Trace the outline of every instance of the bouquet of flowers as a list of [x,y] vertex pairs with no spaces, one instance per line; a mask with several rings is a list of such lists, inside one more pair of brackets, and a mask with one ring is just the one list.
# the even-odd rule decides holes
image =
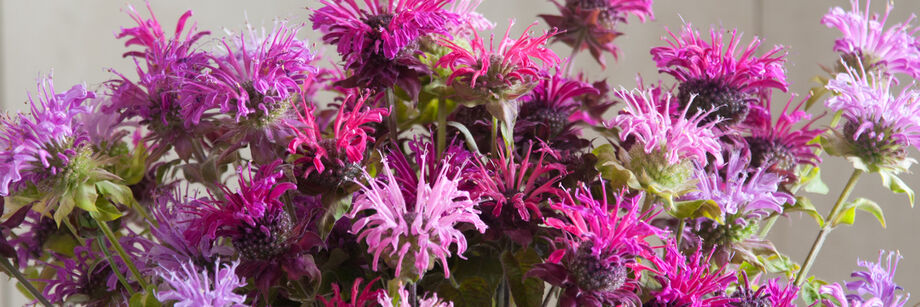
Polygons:
[[[481,0],[324,0],[306,11],[310,25],[278,21],[270,31],[247,28],[221,38],[196,28],[189,11],[178,18],[173,32],[164,28],[155,16],[126,8],[135,23],[117,33],[136,72],[117,71],[95,91],[78,84],[64,91],[45,78],[29,101],[31,113],[0,117],[0,265],[34,304],[112,306],[691,306],[903,306],[910,296],[893,281],[900,253],[881,251],[876,262],[861,259],[851,282],[829,283],[808,274],[826,237],[837,227],[853,223],[858,210],[870,213],[884,225],[883,207],[869,199],[850,195],[860,176],[879,174],[885,186],[914,202],[914,191],[898,176],[916,162],[909,153],[920,141],[920,44],[912,19],[891,25],[887,21],[891,3],[882,14],[855,0],[848,9],[833,7],[820,22],[841,32],[819,84],[807,96],[788,93],[785,47],[762,48],[761,39],[744,39],[736,30],[687,24],[675,31],[663,29],[664,41],[650,52],[663,80],[621,86],[587,78],[571,63],[586,51],[603,67],[608,56],[616,57],[623,23],[653,19],[652,0],[553,0],[559,12],[539,16],[550,30],[540,33],[491,22],[475,11]],[[807,259],[791,259],[765,239],[775,221],[796,213],[812,216],[820,230]],[[846,186],[830,188],[819,179],[821,162],[831,157],[849,159],[854,170]],[[298,38],[299,31],[318,31],[341,58],[321,59],[313,45]],[[807,194],[840,190],[831,212],[817,212]],[[568,45],[573,52],[565,59],[546,47],[550,44]],[[833,113],[808,112],[821,102]]]

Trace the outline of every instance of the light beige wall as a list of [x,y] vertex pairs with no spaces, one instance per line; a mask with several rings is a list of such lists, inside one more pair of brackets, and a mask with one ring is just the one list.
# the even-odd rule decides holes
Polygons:
[[[0,9],[0,109],[14,111],[23,109],[27,91],[35,91],[35,79],[53,69],[58,88],[67,88],[76,82],[85,82],[92,87],[111,77],[103,68],[111,68],[133,74],[131,61],[121,58],[122,43],[112,36],[122,26],[129,26],[131,21],[121,11],[126,0],[90,0],[72,1],[50,0],[3,0]],[[620,62],[608,61],[609,67],[605,73],[586,55],[579,57],[578,62],[590,76],[609,79],[614,85],[635,86],[635,74],[640,73],[648,83],[660,78],[672,83],[671,78],[658,75],[648,53],[649,48],[660,45],[665,26],[678,30],[682,19],[701,27],[714,25],[740,29],[748,40],[755,35],[765,37],[765,45],[780,44],[789,46],[788,72],[793,91],[801,94],[814,85],[808,80],[820,71],[818,64],[831,64],[835,56],[831,49],[836,32],[819,24],[820,17],[833,5],[849,5],[845,0],[657,0],[654,7],[657,20],[643,24],[633,22],[624,28],[626,35],[617,41],[622,49]],[[903,287],[920,292],[920,234],[920,208],[911,211],[903,196],[895,196],[881,187],[877,176],[865,176],[854,195],[874,199],[885,208],[889,227],[885,231],[867,214],[858,214],[856,226],[841,228],[831,234],[813,272],[831,281],[844,280],[855,266],[856,258],[874,258],[878,249],[900,249],[905,256],[896,279]],[[270,27],[274,16],[288,17],[293,22],[307,22],[306,6],[317,7],[317,1],[275,0],[271,1],[215,0],[189,1],[154,1],[153,6],[166,30],[172,29],[176,18],[186,9],[193,9],[198,26],[220,35],[222,27],[235,29],[243,25],[245,11],[251,23]],[[555,13],[555,7],[545,0],[486,0],[479,10],[504,29],[510,17],[517,19],[516,29],[520,31],[541,13]],[[781,249],[797,261],[802,261],[818,229],[810,219],[793,216],[777,223],[771,237]],[[850,172],[849,165],[839,158],[827,158],[824,178],[834,194],[843,186]],[[903,20],[912,12],[920,12],[920,1],[900,0],[892,17],[893,22]],[[24,301],[14,291],[0,285],[0,306],[18,306]],[[836,195],[812,197],[821,212],[827,212]],[[920,191],[920,175],[905,176],[908,183]],[[306,28],[301,35],[318,42],[318,35]],[[569,49],[556,45],[558,54],[569,55]],[[127,1],[144,10],[141,1]],[[876,7],[881,7],[885,1],[876,0]]]

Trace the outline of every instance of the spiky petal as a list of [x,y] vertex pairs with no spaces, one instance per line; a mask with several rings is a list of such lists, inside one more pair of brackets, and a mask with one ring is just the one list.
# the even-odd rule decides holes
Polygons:
[[235,293],[233,291],[246,285],[246,281],[235,274],[239,261],[222,265],[216,261],[213,270],[204,270],[200,272],[198,268],[190,262],[184,264],[176,270],[163,269],[155,274],[168,285],[170,290],[156,292],[156,298],[162,302],[175,301],[175,306],[180,307],[205,306],[224,307],[243,307],[247,296]]
[[858,60],[863,62],[869,68],[877,68],[890,74],[903,73],[916,78],[920,77],[920,50],[916,34],[919,28],[910,25],[916,17],[913,13],[908,20],[902,23],[897,23],[885,30],[885,25],[893,7],[893,1],[886,1],[887,5],[883,16],[876,13],[870,15],[871,0],[867,0],[863,12],[861,5],[862,0],[850,0],[851,7],[849,11],[839,7],[832,7],[820,22],[830,28],[837,28],[843,36],[835,41],[834,50],[841,53],[844,59],[852,65]]

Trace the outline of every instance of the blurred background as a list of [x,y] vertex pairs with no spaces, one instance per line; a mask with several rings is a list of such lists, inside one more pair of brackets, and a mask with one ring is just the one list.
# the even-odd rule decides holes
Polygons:
[[[146,16],[146,9],[140,0],[32,0],[28,1],[0,0],[0,110],[10,114],[27,109],[27,94],[35,91],[37,78],[52,73],[58,89],[65,90],[77,83],[85,83],[91,89],[112,78],[111,69],[133,75],[133,61],[122,57],[124,42],[113,37],[118,29],[134,24],[123,11],[130,3]],[[706,31],[710,25],[743,31],[742,45],[755,36],[763,38],[765,49],[777,44],[786,46],[788,51],[787,70],[793,93],[803,97],[815,84],[810,79],[823,73],[819,65],[833,65],[837,56],[831,49],[839,33],[820,24],[821,17],[833,6],[849,7],[849,0],[654,0],[655,19],[642,24],[632,18],[622,29],[625,35],[616,40],[622,51],[618,62],[608,57],[608,69],[604,72],[585,51],[578,56],[576,69],[583,69],[592,80],[607,79],[613,87],[635,87],[637,73],[648,83],[661,79],[667,84],[674,83],[671,77],[658,74],[649,54],[650,48],[664,44],[661,40],[666,28],[678,30],[685,20]],[[879,249],[900,250],[903,257],[895,280],[903,287],[920,295],[920,208],[911,209],[904,194],[895,195],[882,186],[877,175],[870,174],[862,177],[851,198],[866,197],[879,203],[885,211],[888,229],[884,229],[867,213],[857,213],[855,226],[840,226],[829,237],[812,271],[823,279],[835,282],[847,279],[858,259],[876,260]],[[319,8],[317,0],[283,0],[261,1],[227,0],[155,0],[151,5],[166,33],[173,30],[177,19],[185,10],[194,10],[193,20],[200,29],[213,31],[206,49],[227,30],[243,29],[246,21],[257,27],[270,27],[278,17],[306,25],[300,36],[307,38],[330,59],[338,60],[333,48],[320,45],[318,35],[309,29],[307,8]],[[512,33],[519,33],[531,22],[540,21],[535,29],[542,31],[546,26],[536,14],[556,14],[557,8],[547,0],[485,0],[478,11],[498,24],[497,31],[503,32],[512,17],[517,22]],[[818,225],[810,218],[793,214],[778,221],[769,236],[779,249],[797,262],[803,261],[818,231]],[[830,188],[830,195],[809,195],[822,214],[826,215],[853,169],[843,158],[825,157],[823,180]],[[0,306],[19,306],[28,303],[9,281],[0,276]],[[888,23],[901,22],[920,10],[920,0],[897,0]],[[914,189],[920,191],[920,175],[908,174],[901,177]],[[552,45],[561,57],[568,56],[571,49],[563,45]],[[884,11],[885,1],[874,1],[873,11]],[[830,120],[828,116],[818,122],[823,126]],[[781,94],[778,101],[785,101],[789,94]],[[823,112],[819,103],[813,113]],[[914,149],[910,155],[920,158]]]

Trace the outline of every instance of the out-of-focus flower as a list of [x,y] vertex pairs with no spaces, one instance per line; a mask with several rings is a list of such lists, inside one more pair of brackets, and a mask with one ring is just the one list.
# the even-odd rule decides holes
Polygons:
[[323,41],[328,44],[336,45],[337,50],[345,62],[344,67],[351,73],[349,78],[339,82],[346,87],[356,87],[376,89],[383,89],[396,85],[412,95],[416,95],[420,90],[419,77],[430,73],[430,69],[416,57],[418,50],[418,38],[434,34],[447,35],[450,26],[461,21],[458,16],[445,10],[444,6],[451,0],[387,0],[383,6],[376,0],[364,0],[364,7],[358,4],[361,1],[338,1],[320,0],[324,7],[313,11],[311,18],[313,29],[323,33]]
[[482,38],[476,33],[470,42],[470,49],[450,40],[442,39],[442,44],[452,51],[439,59],[437,66],[448,68],[452,71],[447,81],[456,91],[458,102],[470,105],[484,104],[491,114],[507,123],[513,123],[518,111],[518,103],[516,99],[529,92],[543,76],[540,73],[558,63],[559,59],[552,50],[545,47],[547,40],[556,33],[555,31],[534,37],[527,34],[535,23],[528,27],[522,35],[516,39],[509,39],[512,23],[502,38],[497,48],[494,45],[494,34],[492,34],[488,48]]
[[46,252],[45,243],[57,235],[59,229],[53,218],[47,217],[40,213],[24,207],[17,212],[7,220],[0,224],[0,229],[6,228],[10,230],[18,226],[18,234],[13,238],[8,241],[10,250],[5,250],[2,234],[0,237],[0,256],[9,256],[6,251],[13,252],[16,256],[20,268],[24,269],[32,265],[29,261],[43,259]]
[[373,285],[378,282],[379,278],[371,281],[361,290],[360,286],[363,280],[362,278],[357,278],[354,282],[351,291],[351,295],[350,299],[343,297],[339,285],[334,283],[331,285],[333,292],[333,296],[327,300],[325,297],[317,296],[320,302],[326,307],[360,307],[371,306],[378,301],[378,296],[385,295],[385,291],[382,289],[372,290]]
[[187,213],[198,216],[190,221],[191,225],[184,234],[188,242],[200,242],[201,239],[212,240],[219,237],[229,238],[235,248],[239,251],[242,261],[237,271],[239,275],[254,279],[254,284],[263,295],[268,295],[270,287],[278,284],[284,276],[289,280],[297,280],[305,276],[316,278],[320,273],[311,256],[304,253],[319,243],[319,237],[315,234],[307,231],[284,210],[280,197],[287,191],[296,187],[293,183],[276,181],[284,175],[277,168],[280,161],[261,167],[254,176],[250,165],[248,170],[241,167],[238,171],[239,177],[239,190],[235,192],[222,185],[224,197],[195,201],[186,206]]
[[916,161],[908,157],[908,147],[920,148],[920,92],[905,87],[899,94],[892,93],[893,77],[885,77],[860,69],[848,68],[846,73],[841,73],[828,83],[827,88],[839,94],[828,99],[825,103],[828,108],[837,111],[841,111],[844,121],[842,129],[837,129],[833,131],[837,137],[830,146],[823,146],[832,154],[857,157],[863,165],[859,166],[867,171],[891,170],[897,173],[905,170]]
[[710,30],[710,42],[705,41],[701,36],[690,24],[686,24],[678,36],[668,30],[672,40],[667,40],[669,46],[652,48],[651,52],[660,72],[668,73],[680,82],[678,98],[682,109],[691,106],[691,113],[713,111],[706,118],[707,123],[722,118],[720,125],[732,125],[743,121],[748,112],[750,103],[771,88],[786,91],[788,87],[784,69],[785,55],[781,46],[774,47],[761,56],[755,54],[762,42],[756,38],[738,54],[740,38],[736,30],[731,31],[731,36],[726,43],[723,31],[714,28]]
[[669,240],[663,258],[654,257],[650,260],[655,264],[655,279],[661,284],[662,289],[651,292],[654,298],[644,305],[656,307],[663,306],[688,306],[692,307],[715,306],[728,306],[734,299],[725,297],[722,293],[735,278],[731,272],[726,272],[725,266],[712,270],[710,262],[711,252],[705,257],[699,248],[689,257],[684,256],[678,249],[674,240]]
[[[377,299],[377,303],[382,307],[414,307],[410,302],[410,296],[409,291],[404,288],[406,287],[400,287],[398,291],[398,296],[391,298],[386,291],[381,291]],[[422,298],[422,297],[417,298],[417,307],[453,307],[453,302],[445,302],[438,298],[437,293],[432,293],[430,296]]]
[[[477,202],[471,198],[469,193],[458,189],[460,179],[459,175],[447,176],[448,168],[442,168],[433,183],[426,182],[428,175],[423,167],[415,192],[415,203],[407,203],[399,184],[388,161],[384,159],[382,170],[382,177],[375,179],[365,172],[366,185],[362,185],[361,192],[354,201],[352,209],[346,216],[355,220],[350,232],[358,234],[358,240],[365,241],[374,258],[372,269],[377,270],[381,254],[386,263],[395,269],[395,276],[412,280],[416,280],[432,267],[435,261],[440,260],[446,277],[450,276],[447,258],[452,254],[449,249],[451,245],[456,246],[456,255],[462,258],[467,246],[466,238],[457,227],[461,223],[470,223],[480,232],[485,232],[486,226],[479,218],[479,212],[476,208]],[[368,210],[373,210],[359,217],[358,214]]]
[[585,95],[598,95],[598,90],[588,84],[575,80],[566,79],[557,71],[555,75],[541,80],[529,95],[522,97],[522,103],[520,113],[516,123],[514,136],[518,145],[523,145],[524,140],[542,140],[555,149],[576,151],[590,145],[589,141],[580,138],[580,129],[575,127],[581,114],[575,114],[581,105],[575,98]]
[[[87,239],[85,245],[79,245],[74,248],[72,257],[56,253],[52,255],[53,262],[44,263],[46,266],[53,269],[54,274],[46,279],[35,279],[46,284],[42,294],[50,301],[57,304],[80,304],[88,306],[107,306],[127,301],[129,292],[119,281],[117,276],[103,252],[96,250],[98,244],[96,239]],[[124,248],[132,263],[136,265],[142,274],[149,271],[143,260],[143,256],[150,247],[150,242],[144,240],[135,234],[119,238],[120,243]],[[111,257],[119,274],[127,278],[132,287],[137,287],[136,282],[124,261],[119,257]],[[113,250],[109,243],[105,242],[107,249]]]
[[373,134],[374,128],[369,124],[380,123],[389,112],[384,108],[364,107],[370,96],[361,94],[351,93],[347,97],[339,109],[333,125],[333,132],[331,136],[323,137],[322,132],[314,114],[316,109],[315,105],[302,101],[303,112],[298,114],[299,121],[296,126],[290,126],[296,135],[290,142],[287,150],[292,154],[298,155],[295,165],[302,165],[303,175],[313,186],[321,187],[318,192],[325,192],[336,188],[343,184],[360,176],[361,169],[360,165],[364,159],[364,154],[368,146],[374,142]]
[[[190,262],[184,264],[179,268],[172,270],[164,268],[156,272],[157,276],[168,284],[170,289],[165,291],[159,291],[155,294],[157,299],[164,302],[175,301],[175,306],[180,307],[206,306],[223,307],[243,307],[247,297],[233,292],[238,288],[246,286],[245,280],[237,276],[234,272],[239,264],[239,260],[229,265],[225,263],[222,267],[219,262],[215,262],[213,270],[206,270],[199,272],[197,266]],[[214,272],[212,276],[209,272]]]
[[474,10],[482,3],[483,0],[454,0],[446,6],[445,10],[456,15],[457,19],[452,23],[447,26],[447,31],[453,38],[468,38],[473,36],[475,32],[493,29],[497,25]]
[[547,218],[545,224],[564,231],[564,236],[555,240],[562,248],[555,250],[544,263],[536,265],[528,274],[537,276],[555,286],[561,287],[562,293],[559,302],[561,306],[603,306],[623,304],[634,305],[640,303],[636,291],[641,272],[649,269],[637,261],[639,257],[656,257],[646,238],[653,236],[664,236],[664,231],[648,224],[655,214],[651,212],[641,213],[638,201],[641,196],[630,198],[624,196],[624,191],[615,194],[616,200],[608,204],[606,190],[602,191],[602,199],[596,201],[588,188],[583,185],[571,195],[566,193],[563,202],[553,205],[567,220]]
[[912,28],[913,15],[903,23],[898,23],[885,30],[885,25],[893,6],[893,1],[886,1],[887,5],[884,15],[870,14],[870,8],[871,0],[866,1],[865,11],[861,11],[860,0],[851,0],[851,9],[847,11],[840,7],[832,7],[820,22],[830,28],[837,28],[843,36],[835,41],[834,50],[841,53],[843,59],[850,66],[856,66],[857,61],[863,63],[868,70],[879,71],[891,74],[898,73],[908,74],[915,78],[920,78],[920,43],[915,36],[919,28]]
[[[774,123],[770,97],[765,97],[760,104],[752,105],[747,118],[741,126],[749,135],[744,137],[751,151],[751,167],[765,167],[774,172],[790,178],[793,174],[797,165],[805,164],[816,165],[821,162],[821,158],[816,155],[814,150],[821,145],[811,142],[819,135],[823,133],[824,129],[814,129],[810,126],[817,119],[811,119],[811,114],[801,110],[807,99],[803,100],[792,109],[793,98],[790,98]],[[808,121],[801,127],[794,130],[793,126],[804,120]]]
[[[12,230],[20,226],[24,221],[28,214],[32,212],[29,208],[24,207],[13,213],[0,224],[0,257],[7,258],[13,258],[18,256],[19,262],[19,266],[24,268],[26,262],[22,259],[28,259],[31,253],[30,252],[36,249],[28,245],[17,250],[15,247],[17,245],[16,238],[8,241],[7,236],[12,235]],[[5,213],[5,199],[0,196],[0,213]],[[37,237],[38,233],[32,232],[31,237]],[[29,251],[24,256],[22,251]],[[30,243],[31,239],[24,242]],[[37,251],[41,252],[40,246]],[[30,235],[28,231],[25,235]]]
[[904,306],[909,299],[910,293],[902,294],[903,289],[894,282],[894,277],[898,262],[903,257],[897,252],[888,252],[887,257],[887,265],[883,264],[883,259],[886,251],[880,251],[878,262],[862,261],[857,261],[858,265],[866,269],[866,271],[855,271],[850,275],[858,280],[845,283],[845,287],[850,293],[846,294],[843,285],[837,283],[821,287],[820,292],[834,298],[837,302],[827,299],[822,300],[824,304],[835,307],[839,305],[844,307],[855,306],[872,306],[899,307]]
[[149,226],[151,235],[158,240],[159,244],[153,246],[147,256],[151,263],[155,263],[162,268],[172,271],[177,271],[188,262],[192,263],[198,267],[205,267],[210,265],[220,257],[230,257],[233,253],[229,247],[219,245],[213,240],[205,236],[201,236],[194,241],[185,236],[185,232],[192,228],[196,216],[185,211],[193,203],[197,203],[204,200],[183,194],[178,187],[173,190],[165,190],[154,198],[152,214],[156,223],[150,222]]
[[652,0],[566,0],[564,5],[555,0],[551,0],[560,9],[560,15],[540,15],[550,27],[558,28],[561,32],[555,39],[580,50],[587,48],[595,59],[605,68],[603,52],[609,52],[616,58],[618,54],[618,47],[612,42],[623,34],[616,29],[620,23],[626,23],[628,15],[633,15],[642,22],[654,17],[652,9]]

